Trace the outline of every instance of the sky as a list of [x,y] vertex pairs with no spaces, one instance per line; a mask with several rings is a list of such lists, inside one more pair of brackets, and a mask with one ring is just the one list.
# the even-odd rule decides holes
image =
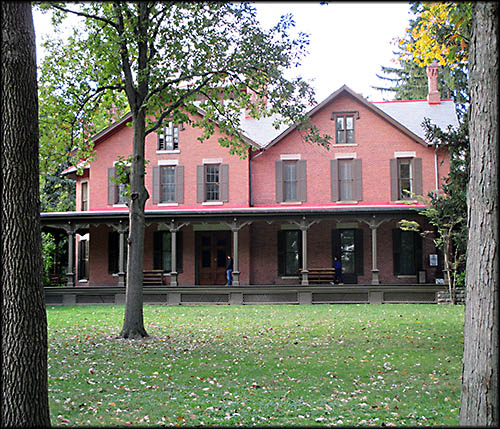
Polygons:
[[[394,62],[396,47],[393,41],[396,37],[403,37],[411,17],[409,2],[329,2],[321,6],[320,1],[298,2],[264,2],[256,2],[259,20],[264,28],[270,28],[278,22],[281,15],[292,12],[296,25],[295,30],[309,34],[310,44],[308,48],[309,54],[305,57],[299,70],[293,72],[305,78],[315,89],[317,102],[321,102],[344,84],[371,101],[391,100],[393,94],[376,90],[370,86],[383,86],[387,84],[375,75],[381,74],[381,66],[396,66]],[[43,36],[50,33],[50,23],[47,17],[35,11],[34,20],[37,43],[37,58],[41,57],[39,44]]]

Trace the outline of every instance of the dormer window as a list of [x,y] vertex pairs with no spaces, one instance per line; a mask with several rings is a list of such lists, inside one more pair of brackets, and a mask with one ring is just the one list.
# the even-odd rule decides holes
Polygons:
[[175,125],[171,122],[167,122],[165,126],[160,128],[158,134],[158,151],[167,151],[178,150],[179,146],[179,126]]
[[332,114],[332,118],[335,122],[336,134],[336,144],[350,144],[355,143],[354,126],[355,119],[359,119],[359,112],[335,112]]

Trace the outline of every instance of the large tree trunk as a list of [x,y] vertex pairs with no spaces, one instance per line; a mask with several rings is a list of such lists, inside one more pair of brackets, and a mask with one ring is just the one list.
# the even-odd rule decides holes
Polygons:
[[123,329],[119,335],[123,338],[138,339],[149,336],[144,328],[143,313],[143,267],[145,220],[145,205],[148,195],[145,185],[145,144],[145,117],[143,113],[133,113],[133,158],[130,178],[129,223],[128,253],[126,287],[126,304]]
[[468,220],[469,232],[467,261],[464,347],[460,417],[460,424],[468,426],[498,426],[498,294],[497,282],[498,278],[498,143],[498,61],[499,56],[498,41],[498,3],[488,2],[473,2],[472,35],[470,50],[470,87],[471,99],[470,138],[471,174],[468,192]]
[[1,86],[1,216],[2,225],[1,242],[2,269],[1,274],[2,300],[2,326],[1,330],[2,374],[1,427],[50,427],[48,395],[47,358],[47,324],[42,277],[41,238],[39,204],[38,113],[35,47],[35,37],[30,2],[1,2],[2,37]]

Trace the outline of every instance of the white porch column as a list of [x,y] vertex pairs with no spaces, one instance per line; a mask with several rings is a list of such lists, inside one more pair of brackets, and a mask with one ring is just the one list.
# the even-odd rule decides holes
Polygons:
[[168,228],[171,234],[171,263],[170,282],[170,286],[178,286],[177,258],[177,232],[183,227],[189,223],[185,222],[180,224],[173,219],[172,219],[169,225],[168,223]]
[[235,217],[231,223],[225,222],[230,228],[232,232],[233,244],[233,279],[232,286],[240,286],[240,281],[239,260],[239,231],[245,226],[253,222],[251,221],[247,221],[240,223],[238,219]]
[[371,232],[372,250],[372,284],[377,285],[379,284],[379,271],[377,265],[377,227],[379,226],[374,225],[370,225]]
[[68,261],[67,270],[66,274],[67,278],[66,286],[71,287],[75,286],[75,282],[74,275],[75,277],[74,268],[74,248],[75,232],[74,228],[69,227],[66,231],[68,235]]

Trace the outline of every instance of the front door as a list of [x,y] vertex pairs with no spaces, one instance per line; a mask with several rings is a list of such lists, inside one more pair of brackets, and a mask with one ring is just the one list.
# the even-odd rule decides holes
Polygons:
[[196,239],[197,245],[198,284],[203,285],[224,285],[226,282],[226,272],[225,268],[227,255],[230,254],[230,231],[202,231],[197,233]]
[[332,243],[333,241],[333,256],[339,257],[342,264],[342,272],[344,283],[349,284],[354,284],[358,282],[358,275],[363,275],[363,231],[360,229],[337,229],[333,231]]

